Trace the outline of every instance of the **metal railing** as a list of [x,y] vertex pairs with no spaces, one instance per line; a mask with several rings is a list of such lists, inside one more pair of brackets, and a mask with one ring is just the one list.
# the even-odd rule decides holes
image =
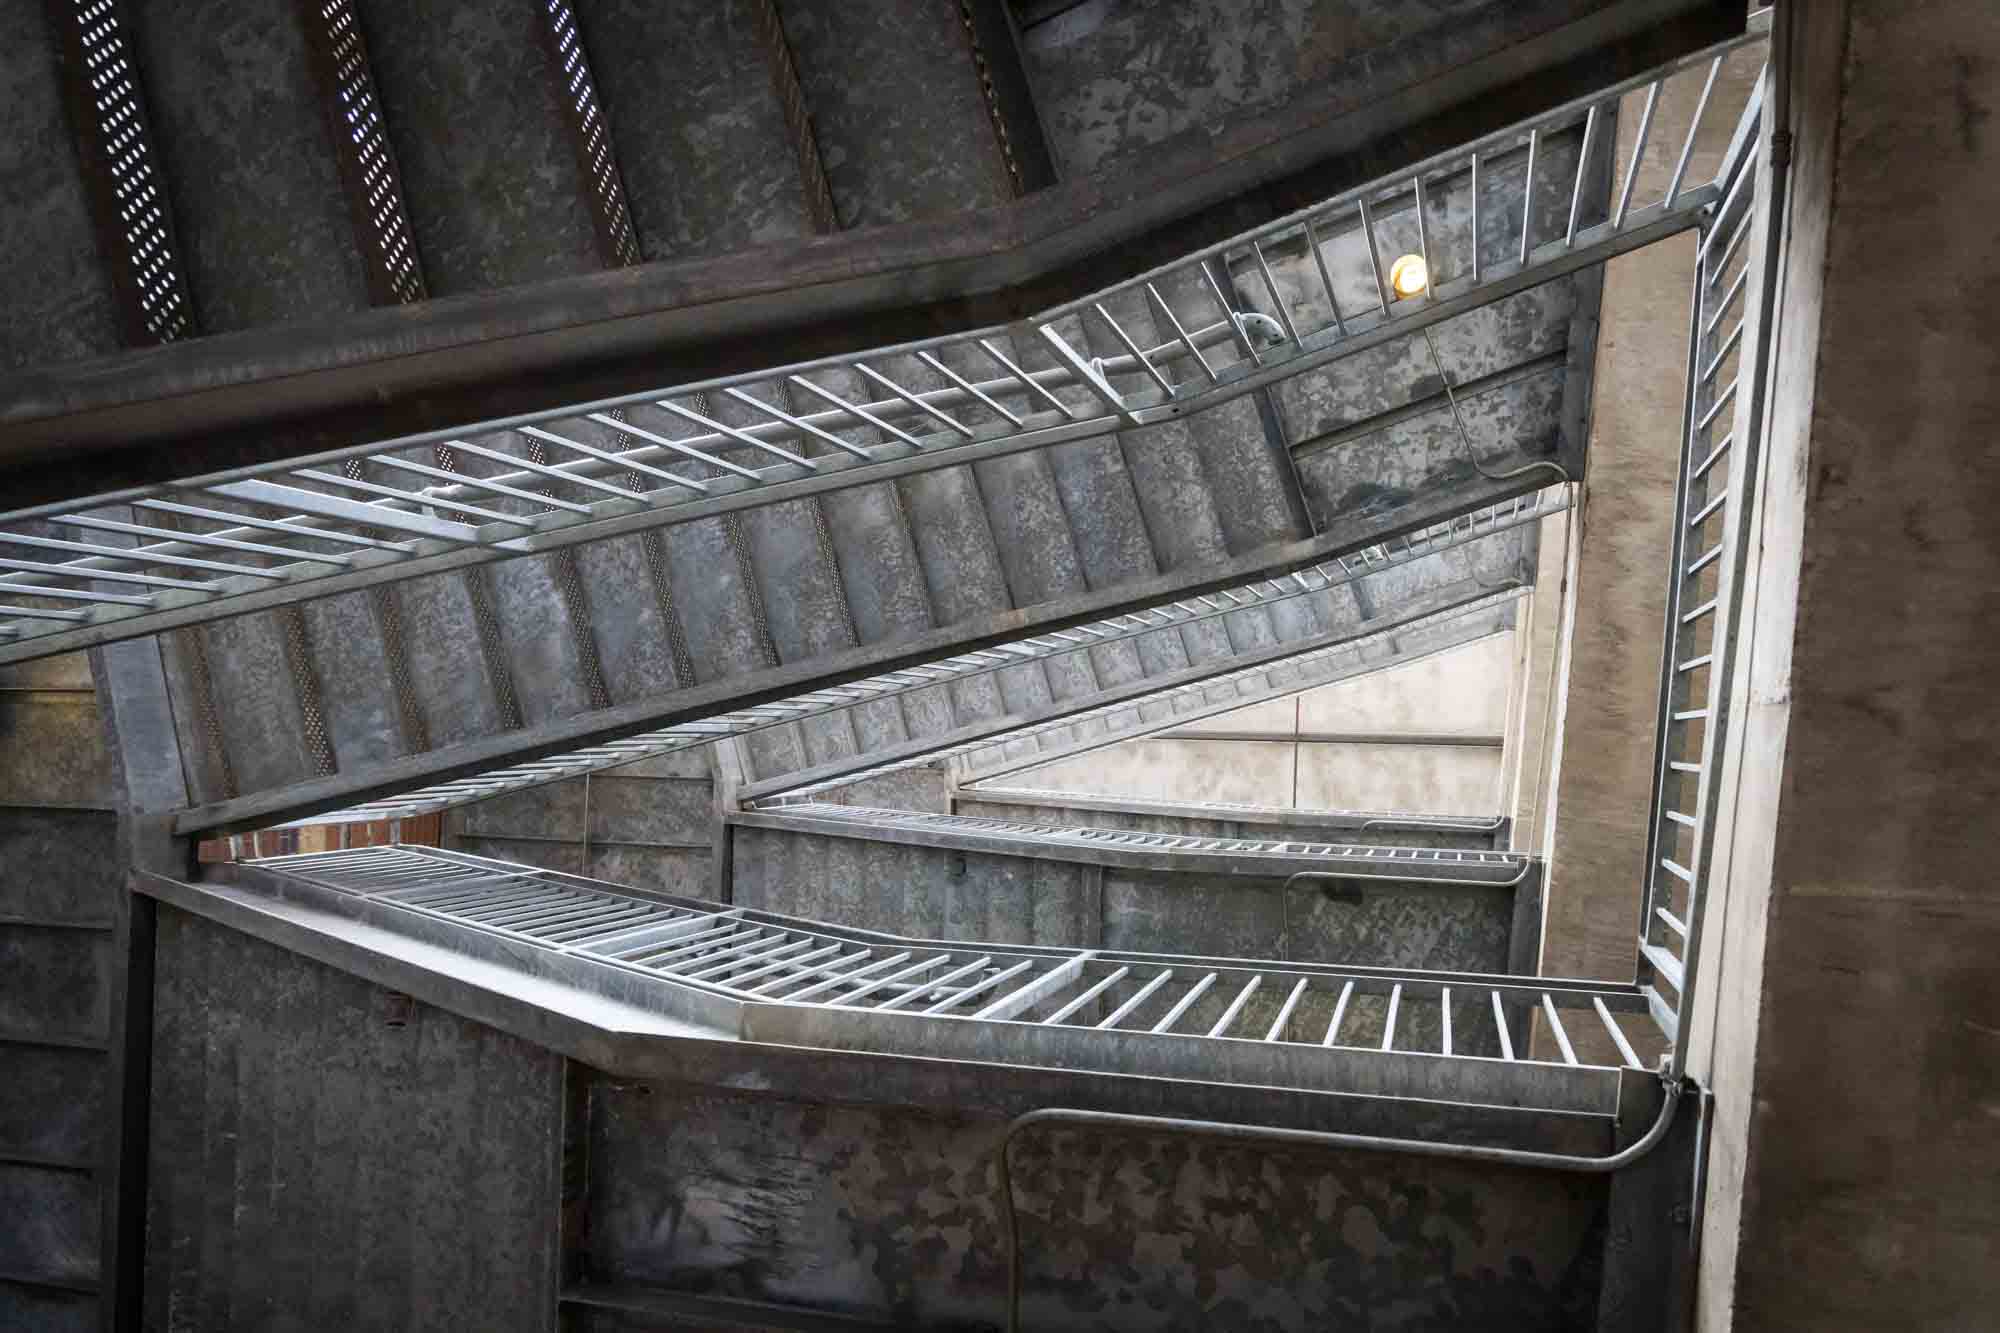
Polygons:
[[1726,193],[1700,235],[1691,308],[1681,461],[1677,482],[1656,731],[1655,777],[1638,944],[1638,981],[1656,1020],[1680,1055],[1710,871],[1709,848],[1720,799],[1716,772],[1727,721],[1727,697],[1749,531],[1746,499],[1755,474],[1760,427],[1754,411],[1736,411],[1762,369],[1743,339],[1756,294],[1748,290],[1759,214],[1754,200],[1761,150],[1758,135],[1766,73],[1742,116],[1718,179]]
[[1291,818],[1365,830],[1411,830],[1487,834],[1496,832],[1507,823],[1507,816],[1440,815],[1380,810],[1298,808],[1212,800],[1117,797],[1074,790],[1025,786],[980,785],[959,788],[959,800],[1037,806],[1053,809],[1069,807],[1118,809],[1137,814],[1155,814],[1236,822],[1272,822]]
[[[1599,1113],[1615,1110],[1617,1071],[1643,1068],[1625,1026],[1646,1016],[1636,987],[1545,978],[912,939],[696,900],[635,892],[599,881],[427,848],[378,847],[272,858],[245,864],[279,891],[336,894],[344,913],[388,928],[422,932],[523,967],[539,958],[573,984],[602,984],[630,1003],[647,1001],[745,1040],[1391,1095],[1419,1095]],[[1616,1065],[1594,1065],[1579,1056],[1571,1033],[1603,1030],[1620,1057]],[[1533,1015],[1553,1034],[1559,1058],[1531,1060],[1524,1035]]]
[[1358,879],[1413,881],[1442,878],[1452,883],[1514,887],[1522,882],[1534,858],[1508,852],[1338,843],[1303,839],[1221,837],[1096,827],[1058,826],[985,817],[800,801],[760,812],[794,822],[795,827],[859,826],[872,831],[902,830],[948,836],[976,835],[987,843],[1027,848],[1180,854],[1191,868],[1199,864],[1195,856],[1225,857],[1245,874],[1268,860],[1273,875],[1283,875],[1299,857],[1315,862],[1311,873]]
[[1007,329],[988,329],[349,448],[0,515],[0,608],[0,663],[432,573],[1176,418],[1310,370],[1695,225],[1723,188],[1685,178],[1702,117],[1697,115],[1659,197],[1636,198],[1642,152],[1607,199],[1595,186],[1610,155],[1601,129],[1624,94],[1647,88],[1649,108],[1670,74],[1705,63],[1711,86],[1723,55],[1750,35],[1539,116]]
[[1559,487],[1511,498],[1286,575],[1106,618],[716,716],[424,788],[295,822],[300,824],[368,822],[409,817],[590,772],[627,765],[675,751],[785,725],[1034,662],[1317,595],[1536,521],[1569,507],[1567,489]]
[[[920,752],[818,781],[811,781],[749,801],[750,808],[770,808],[819,798],[829,791],[898,771],[1010,748],[1049,734],[1138,715],[1140,707],[1161,704],[1171,707],[1178,698],[1207,696],[1283,668],[1298,678],[1284,689],[1305,689],[1338,675],[1343,668],[1358,665],[1366,651],[1386,639],[1410,635],[1436,625],[1496,611],[1521,597],[1522,589],[1510,588],[1457,605],[1374,628],[1365,628],[1339,642],[1223,672],[1196,681],[1165,687],[1154,693],[1067,713],[1055,718],[956,743],[926,747]],[[1230,706],[1243,707],[1265,696],[1262,692],[1246,694]],[[1104,744],[1127,738],[1123,726],[1115,736],[1107,724]],[[1023,762],[1042,762],[1057,756],[1035,755]],[[1173,726],[1177,718],[1160,718],[1158,727]],[[1131,738],[1144,733],[1150,726],[1133,727]]]

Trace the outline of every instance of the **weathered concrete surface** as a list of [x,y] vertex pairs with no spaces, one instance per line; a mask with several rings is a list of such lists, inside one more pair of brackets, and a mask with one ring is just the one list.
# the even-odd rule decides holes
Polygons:
[[[1495,814],[1504,760],[1499,745],[1422,744],[1423,738],[1500,738],[1504,733],[1517,657],[1513,633],[1502,633],[1412,662],[1314,688],[1288,699],[1271,700],[1192,721],[1167,736],[1137,739],[1009,775],[1008,783],[1080,794],[1181,801],[1215,801],[1306,809],[1371,810],[1466,815]],[[1394,741],[1337,742],[1320,739],[1332,735],[1396,736]]]
[[[1990,1325],[2000,1300],[2000,1075],[1999,900],[1994,896],[1990,836],[2000,799],[2000,710],[1992,685],[2000,666],[2000,551],[1993,539],[2000,466],[1990,444],[2000,426],[2000,362],[1991,221],[2000,205],[1999,13],[1989,7],[1848,0],[1801,8],[1793,81],[1795,145],[1757,576],[1746,612],[1749,666],[1736,683],[1741,747],[1724,776],[1735,796],[1723,849],[1727,897],[1710,924],[1703,991],[1720,1015],[1699,1037],[1700,1064],[1718,1091],[1702,1288],[1702,1327],[1963,1329]],[[1912,284],[1915,263],[1950,280]]]
[[[1544,968],[1547,975],[1632,979],[1654,769],[1654,728],[1680,438],[1695,235],[1684,234],[1612,260],[1605,267],[1591,421],[1589,467],[1583,486],[1578,588],[1567,675],[1570,698],[1560,756]],[[1701,67],[1670,79],[1656,106],[1634,199],[1643,204],[1665,193],[1707,72]],[[1740,50],[1724,63],[1689,164],[1688,179],[1712,178],[1764,59],[1761,46]],[[1644,98],[1628,96],[1619,118],[1619,180],[1628,168]]]
[[279,1326],[493,1330],[545,1328],[555,1280],[563,1061],[549,1052],[167,907],[160,910],[147,1238],[146,1326],[245,1328]]
[[320,19],[310,7],[216,5],[196,0],[171,0],[135,8],[137,59],[144,74],[153,134],[167,179],[180,186],[173,194],[176,235],[203,331],[212,332],[304,320],[360,308],[368,304],[363,272],[318,85],[309,67],[304,23]]
[[599,94],[612,113],[607,117],[631,219],[646,259],[725,250],[810,234],[796,162],[763,55],[755,43],[751,5],[743,0],[685,0],[664,4],[649,0],[582,0],[574,6]]
[[712,748],[706,746],[591,775],[548,784],[454,808],[447,813],[444,845],[470,853],[694,897],[712,897],[718,828]]
[[1310,94],[1346,100],[1377,83],[1389,68],[1413,81],[1448,65],[1488,53],[1576,7],[1551,4],[1494,5],[1490,0],[1459,0],[1416,6],[1385,0],[1211,0],[1170,5],[1093,0],[1026,28],[1023,54],[1049,142],[1065,176],[1141,157],[1170,142],[1223,140],[1231,118]]
[[941,764],[925,765],[869,776],[814,797],[834,803],[952,814],[952,782],[950,772]]
[[953,214],[1001,201],[1012,194],[1001,151],[984,105],[972,56],[955,9],[931,5],[858,5],[839,0],[789,0],[780,9],[842,227],[850,227]]
[[1578,513],[1573,508],[1543,520],[1534,590],[1524,607],[1520,637],[1524,656],[1511,735],[1517,740],[1511,760],[1511,848],[1518,851],[1543,852],[1548,843],[1547,833],[1553,817],[1554,756],[1560,749],[1564,679],[1563,648],[1567,622],[1574,612],[1570,571],[1576,552]]
[[121,776],[109,752],[87,661],[79,654],[0,670],[0,1164],[0,1328],[97,1328],[101,1184],[105,1177],[105,1122],[112,1062],[106,1057],[118,964],[114,926],[122,883],[115,807],[123,801]]
[[20,262],[10,265],[7,283],[8,318],[0,321],[0,369],[67,360],[116,351],[119,334],[109,275],[98,252],[91,215],[66,112],[45,5],[15,2],[0,9],[0,85],[7,89],[8,132],[0,136],[0,221]]
[[363,1],[357,5],[430,294],[451,294],[592,271],[599,267],[587,183],[562,116],[560,82],[538,26],[545,21],[537,6],[487,0],[443,6]]
[[[1024,1133],[1012,1154],[1021,1212],[1025,1328],[1121,1330],[1216,1328],[1278,1330],[1355,1326],[1399,1330],[1458,1327],[1590,1329],[1598,1302],[1595,1261],[1606,1191],[1602,1178],[1485,1171],[1376,1155],[1277,1154],[1190,1140],[1057,1131]],[[1001,1122],[719,1093],[681,1085],[627,1085],[596,1078],[589,1086],[587,1267],[593,1279],[764,1299],[931,1328],[993,1328],[1004,1316],[1005,1240],[993,1157]]]

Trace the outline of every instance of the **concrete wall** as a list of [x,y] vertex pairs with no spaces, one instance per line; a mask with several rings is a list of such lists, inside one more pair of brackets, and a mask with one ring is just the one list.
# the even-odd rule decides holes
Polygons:
[[[1387,810],[1410,813],[1488,815],[1498,812],[1505,784],[1504,745],[1520,651],[1514,632],[1492,636],[1412,663],[1190,722],[1166,736],[1134,740],[1007,776],[1007,784],[1087,794],[1181,801],[1216,801],[1304,809]],[[1367,742],[1330,742],[1328,736],[1368,736]]]
[[1988,5],[1840,0],[1801,7],[1793,80],[1795,141],[1764,494],[1745,668],[1737,680],[1740,750],[1724,773],[1730,818],[1718,868],[1727,897],[1711,905],[1703,994],[1715,1019],[1697,1034],[1698,1062],[1718,1094],[1702,1287],[1702,1328],[1990,1328],[2000,1301],[2000,1034],[2000,908],[1991,867],[1994,811],[1999,808],[2000,546],[1993,537],[2000,508],[2000,327],[1992,220],[2000,210],[2000,11]]

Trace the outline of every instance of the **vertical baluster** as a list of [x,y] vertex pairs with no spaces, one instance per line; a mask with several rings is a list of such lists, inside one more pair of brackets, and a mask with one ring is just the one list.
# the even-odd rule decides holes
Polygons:
[[1389,299],[1382,269],[1379,251],[1368,204],[1365,198],[1359,204],[1361,224],[1369,255],[1371,268],[1381,313],[1386,317],[1389,309]]
[[1386,1014],[1383,1036],[1380,1049],[1386,1052],[1394,1049],[1393,1041],[1403,985],[1397,982],[1392,987]]
[[1263,979],[1261,975],[1255,975],[1246,983],[1232,999],[1221,1016],[1206,1034],[1211,1037],[1222,1037],[1233,1023],[1246,1003],[1259,988]]
[[1100,1029],[1112,1028],[1135,1010],[1158,989],[1173,977],[1174,973],[1169,969],[1160,972],[1104,1019],[1095,1025]]
[[1119,323],[1111,316],[1101,303],[1093,303],[1093,308],[1103,322],[1145,371],[1170,399],[1174,393],[1174,387],[1165,378]]
[[[1198,264],[1203,280],[1221,309],[1225,320],[1232,326],[1239,344],[1249,356],[1253,364],[1261,364],[1261,357],[1256,348],[1254,339],[1238,316],[1233,303],[1229,300],[1215,275],[1213,264],[1207,260]],[[1227,262],[1225,257],[1221,262],[1227,272]]]
[[1291,342],[1296,346],[1299,341],[1299,335],[1287,302],[1283,299],[1260,243],[1252,241],[1253,255],[1260,271],[1262,280]]
[[1639,1059],[1601,997],[1593,997],[1593,1004],[1598,1015],[1627,1066],[1636,1070],[1644,1068]]
[[1671,209],[1678,196],[1703,118],[1722,63],[1722,57],[1718,56],[1711,61],[1704,85],[1695,109],[1664,200],[1664,208]]
[[1322,1045],[1330,1048],[1336,1044],[1337,1035],[1354,989],[1354,984],[1351,979],[1344,983],[1337,1000]]
[[1419,254],[1424,267],[1424,299],[1427,304],[1435,300],[1436,273],[1433,267],[1428,238],[1428,230],[1425,215],[1425,195],[1421,176],[1413,178],[1416,215],[1419,241]]
[[1479,154],[1475,151],[1470,154],[1471,246],[1471,262],[1470,271],[1472,283],[1476,286],[1480,278]]
[[1174,333],[1177,339],[1193,358],[1211,383],[1215,383],[1219,377],[1200,349],[1191,338],[1177,316],[1152,283],[1147,282],[1146,291],[1156,314],[1162,316]]
[[1172,1027],[1183,1015],[1217,980],[1217,974],[1209,973],[1191,987],[1188,991],[1150,1031],[1157,1034],[1171,1031]]
[[1504,1060],[1511,1062],[1515,1059],[1511,1038],[1500,993],[1496,990],[1490,992],[1492,1011],[1496,1029]]
[[1573,248],[1579,221],[1581,199],[1597,129],[1599,110],[1597,104],[1588,108],[1570,204],[1565,239],[1565,249]]
[[1643,157],[1662,81],[1657,80],[1648,87],[1647,95],[1613,222],[1613,231],[1622,229],[1633,193],[1635,183],[1643,162]]
[[1443,987],[1441,991],[1441,1000],[1442,1040],[1441,1053],[1446,1056],[1453,1055],[1451,1000],[1451,991],[1449,987]]
[[1566,1064],[1576,1066],[1579,1062],[1550,995],[1544,992],[1542,999],[1545,1016],[1555,1037]]
[[1317,272],[1333,314],[1337,335],[1345,337],[1344,321],[1335,289],[1329,273],[1317,234],[1310,217],[1303,223],[1308,244],[1311,249]]
[[1539,144],[1539,129],[1529,132],[1528,151],[1523,188],[1523,214],[1519,246],[1519,262],[1525,268],[1530,252],[1530,243],[1534,174]]
[[1129,974],[1129,967],[1119,967],[1073,998],[1051,1015],[1041,1021],[1043,1026],[1058,1025],[1077,1011]]
[[1267,1043],[1280,1040],[1293,1013],[1309,983],[1309,978],[1301,977],[1287,997],[1264,1038]]

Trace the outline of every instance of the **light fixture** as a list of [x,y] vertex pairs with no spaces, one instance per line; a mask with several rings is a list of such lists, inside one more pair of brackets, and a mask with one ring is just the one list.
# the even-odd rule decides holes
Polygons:
[[1422,256],[1415,254],[1405,254],[1395,260],[1390,269],[1390,284],[1399,298],[1413,296],[1425,290],[1429,280],[1427,263]]

